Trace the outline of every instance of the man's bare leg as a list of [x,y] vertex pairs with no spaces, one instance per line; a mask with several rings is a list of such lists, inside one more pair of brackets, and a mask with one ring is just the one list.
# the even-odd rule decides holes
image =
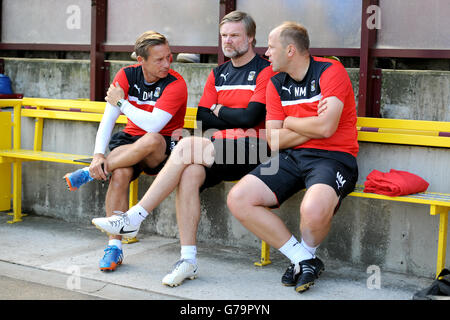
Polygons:
[[[133,174],[133,168],[119,168],[113,171],[107,191],[105,204],[106,214],[107,217],[114,215],[114,211],[121,211],[125,212],[128,208],[128,187]],[[113,271],[116,267],[122,263],[123,258],[122,245],[121,241],[123,237],[114,235],[109,235],[108,247],[105,250],[105,254],[100,261],[100,271]]]
[[301,204],[300,209],[301,218],[300,221],[300,230],[302,237],[308,246],[312,247],[316,247],[320,245],[329,233],[334,212],[339,200],[335,191],[332,187],[324,184],[315,184],[306,191]]
[[106,157],[106,171],[111,172],[118,168],[123,168],[130,167],[144,160],[149,167],[155,167],[165,159],[166,142],[162,135],[155,133],[147,133],[135,142],[131,144],[123,145],[116,148]]
[[248,174],[230,191],[227,201],[230,209],[234,216],[249,230],[285,255],[292,263],[283,275],[281,280],[284,285],[295,286],[296,292],[302,292],[308,289],[324,268],[323,262],[314,255],[317,247],[325,238],[330,230],[331,222],[338,200],[336,193],[332,187],[322,184],[317,184],[310,187],[306,192],[300,207],[301,220],[300,229],[303,238],[301,243],[291,234],[279,217],[270,212],[265,206],[270,206],[276,203],[275,194],[258,178]]
[[[137,234],[141,223],[151,210],[155,209],[178,185],[181,179],[181,176],[186,167],[192,164],[199,164],[203,166],[211,166],[214,161],[214,146],[210,140],[200,137],[192,137],[188,138],[183,138],[175,147],[165,165],[156,177],[144,196],[139,203],[128,210],[126,214],[126,219],[118,217],[102,218],[96,218],[92,220],[93,224],[103,231],[108,233],[117,235],[122,234],[132,238]],[[113,219],[116,223],[114,223],[109,219]]]
[[196,246],[196,237],[200,216],[200,194],[199,190],[205,179],[206,175],[204,167],[202,165],[192,164],[183,171],[177,190],[176,197],[176,214],[180,240],[180,244],[183,246]]
[[250,231],[273,247],[279,249],[292,235],[279,217],[267,208],[277,204],[276,198],[273,192],[258,178],[252,175],[246,175],[231,189],[228,195],[227,200],[228,207],[232,213],[241,223],[245,227]]
[[180,182],[183,171],[192,164],[198,164],[204,166],[211,166],[214,161],[214,148],[212,143],[210,140],[200,137],[192,137],[188,138],[184,138],[177,144],[162,170],[158,174],[153,182],[143,197],[138,204],[147,210],[148,212],[154,209],[168,196],[173,192]]
[[[129,184],[131,180],[133,173],[133,168],[129,167],[130,168],[119,168],[113,171],[109,184],[108,189],[106,195],[105,206],[106,212],[106,216],[109,217],[113,215],[115,211],[127,212],[129,205],[129,193],[128,195],[129,188]],[[110,236],[110,239],[116,239],[120,240],[123,238],[120,236]]]
[[[119,146],[110,153],[106,160],[106,170],[112,173],[106,196],[105,206],[107,218],[113,216],[115,211],[127,212],[129,203],[129,185],[135,171],[131,165],[140,161],[151,167],[157,166],[165,157],[166,143],[163,137],[157,134],[147,134],[132,144]],[[119,235],[109,235],[108,245],[104,256],[100,262],[100,270],[114,270],[118,265],[122,263],[123,256],[121,243],[122,237]],[[126,165],[131,164],[127,167],[116,167],[119,165]],[[146,152],[137,153],[136,150],[143,150]],[[137,158],[131,159],[132,155]]]
[[106,160],[106,167],[112,174],[106,197],[106,217],[112,216],[114,211],[118,211],[127,212],[129,201],[128,196],[129,186],[134,172],[132,165],[136,164],[143,161],[148,167],[153,168],[160,164],[165,158],[166,143],[163,137],[158,134],[148,133],[132,144],[123,145],[116,148],[109,154]]
[[196,239],[197,232],[200,219],[200,189],[206,177],[204,166],[196,164],[192,164],[185,168],[183,172],[177,189],[176,204],[176,214],[181,246],[180,255],[180,259],[176,264],[174,269],[162,279],[162,283],[169,286],[178,286],[186,279],[194,279],[197,275],[197,261],[196,256],[197,252]]
[[[252,175],[247,175],[233,187],[228,196],[228,206],[233,214],[247,229],[272,246],[278,249],[293,235],[288,230],[282,220],[268,209],[265,207],[276,205],[276,199],[272,191],[258,178]],[[300,230],[306,243],[312,247],[318,246],[325,238],[330,230],[331,222],[335,208],[338,202],[338,198],[334,189],[327,185],[321,184],[316,184],[307,190],[300,206],[301,218]]]

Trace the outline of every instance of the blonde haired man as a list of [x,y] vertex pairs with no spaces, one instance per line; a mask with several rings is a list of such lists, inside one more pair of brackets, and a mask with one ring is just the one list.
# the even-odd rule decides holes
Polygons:
[[[106,95],[107,105],[97,133],[93,159],[88,169],[81,169],[65,176],[70,189],[74,190],[92,179],[103,180],[110,174],[108,190],[106,196],[106,216],[111,217],[115,211],[128,211],[128,192],[129,184],[143,172],[154,176],[160,171],[175,145],[180,137],[183,126],[187,100],[187,86],[182,76],[170,68],[172,57],[167,39],[160,33],[153,31],[147,31],[138,37],[135,44],[135,49],[138,63],[123,68],[118,71]],[[122,263],[123,255],[121,244],[122,237],[131,234],[130,230],[123,230],[118,234],[109,236],[109,241],[104,256],[100,262],[100,271],[113,270]],[[114,125],[121,112],[127,116],[128,121],[123,131],[118,132],[111,136]],[[111,153],[105,155],[107,146]]]

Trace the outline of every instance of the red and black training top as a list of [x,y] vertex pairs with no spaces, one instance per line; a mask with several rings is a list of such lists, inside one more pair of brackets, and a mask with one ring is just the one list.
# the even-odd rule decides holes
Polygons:
[[[202,127],[206,129],[213,128],[221,130],[215,133],[214,137],[219,138],[228,138],[235,139],[240,137],[253,136],[259,136],[261,129],[265,128],[265,121],[266,87],[269,80],[275,73],[273,71],[269,61],[257,55],[246,65],[239,67],[234,67],[230,60],[212,70],[207,79],[205,86],[204,91],[199,103],[199,109],[197,120],[202,122]],[[209,108],[214,104],[220,104],[224,106],[219,113],[219,117],[210,114]],[[261,138],[265,138],[265,134],[261,134]]]
[[334,151],[346,152],[351,154],[356,157],[359,149],[356,124],[357,118],[354,94],[349,76],[342,64],[338,61],[330,59],[311,56],[310,66],[303,80],[298,82],[293,79],[286,73],[280,73],[272,77],[267,87],[267,111],[266,120],[284,120],[287,116],[303,117],[317,116],[317,107],[320,99],[334,96],[338,98],[344,105],[338,126],[336,131],[331,137],[323,139],[312,139],[301,145],[294,147],[294,149],[303,148],[313,148]]
[[[151,84],[145,81],[141,64],[130,65],[119,70],[113,81],[114,85],[117,81],[125,93],[125,97],[131,104],[140,109],[150,112],[155,108],[163,110],[171,114],[173,117],[159,133],[165,136],[171,136],[175,130],[179,130],[181,136],[181,131],[184,125],[184,119],[186,111],[187,99],[187,87],[185,81],[180,74],[171,69],[166,77],[160,79],[156,82]],[[129,119],[123,131],[133,136],[144,135],[146,131],[137,126]]]

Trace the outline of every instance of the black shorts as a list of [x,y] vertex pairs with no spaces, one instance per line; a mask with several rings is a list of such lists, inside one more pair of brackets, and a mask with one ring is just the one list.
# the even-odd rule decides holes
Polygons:
[[250,173],[256,176],[264,182],[274,193],[277,199],[279,206],[294,194],[303,189],[319,183],[325,184],[331,186],[336,192],[339,198],[339,202],[335,210],[339,207],[341,200],[354,190],[358,177],[358,168],[356,158],[350,154],[343,152],[314,149],[288,149],[280,152],[277,156],[262,164]]
[[242,137],[244,138],[230,139],[212,139],[215,152],[215,161],[211,167],[205,167],[206,177],[200,191],[218,184],[223,181],[234,181],[240,179],[254,169],[263,162],[268,160],[270,158],[268,154],[269,150],[266,140],[252,137]]
[[[123,145],[131,144],[137,141],[137,140],[143,136],[133,136],[129,134],[122,131],[120,131],[112,135],[109,143],[109,147],[110,151],[111,151],[120,146]],[[149,167],[143,163],[138,163],[133,166],[134,173],[131,181],[135,180],[142,172],[144,172],[149,175],[157,175],[164,165],[167,159],[163,160],[157,167],[153,168]],[[166,148],[165,153],[168,157],[177,143],[177,141],[172,140],[170,136],[166,136],[162,135],[166,142]]]

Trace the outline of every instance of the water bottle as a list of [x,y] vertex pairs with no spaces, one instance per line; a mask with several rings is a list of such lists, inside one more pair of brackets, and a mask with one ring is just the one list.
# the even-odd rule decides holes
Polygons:
[[11,81],[9,77],[3,74],[0,74],[0,94],[13,94],[11,86]]

